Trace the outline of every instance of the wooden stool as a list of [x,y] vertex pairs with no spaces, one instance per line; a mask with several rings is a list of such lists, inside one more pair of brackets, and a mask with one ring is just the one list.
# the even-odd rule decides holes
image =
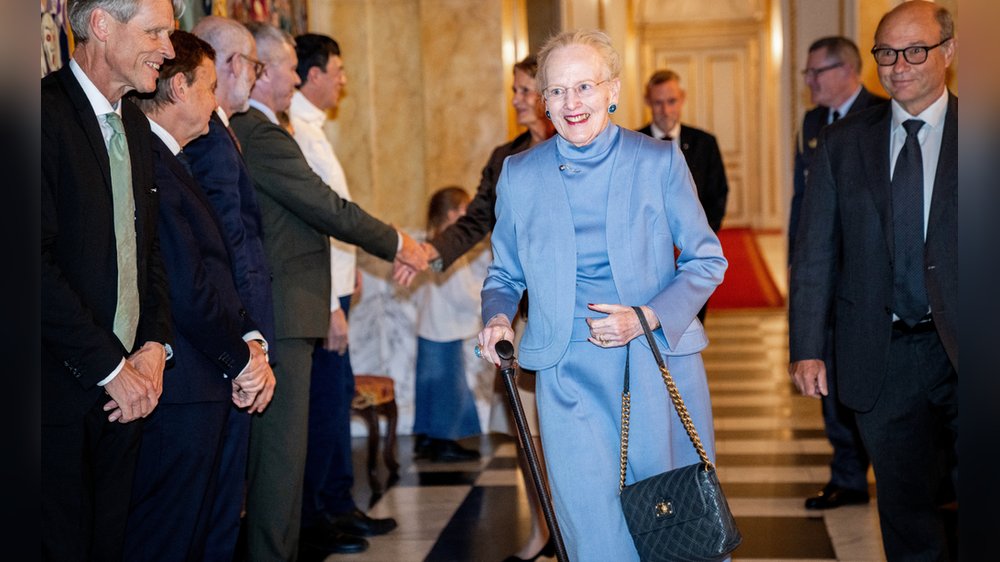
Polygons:
[[384,489],[376,476],[376,465],[380,438],[379,423],[379,416],[385,416],[387,423],[387,433],[383,451],[383,459],[390,474],[385,487],[392,486],[399,478],[398,470],[399,466],[395,456],[397,428],[397,409],[394,393],[394,381],[390,376],[367,374],[355,374],[355,394],[351,405],[353,413],[363,418],[368,429],[368,446],[367,469],[374,500],[381,496]]

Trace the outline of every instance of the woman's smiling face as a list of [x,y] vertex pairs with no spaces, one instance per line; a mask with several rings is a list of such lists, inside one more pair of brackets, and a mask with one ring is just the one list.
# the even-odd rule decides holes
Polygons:
[[546,86],[545,95],[546,106],[557,133],[576,146],[588,145],[605,129],[609,121],[609,105],[617,104],[620,88],[620,79],[609,79],[607,67],[597,50],[587,45],[573,44],[556,49],[549,56],[545,71]]

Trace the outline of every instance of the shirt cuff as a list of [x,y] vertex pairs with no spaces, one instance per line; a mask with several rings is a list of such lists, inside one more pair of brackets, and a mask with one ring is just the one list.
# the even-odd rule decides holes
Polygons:
[[397,230],[397,248],[396,250],[397,254],[402,250],[403,246],[403,239],[402,232]]
[[[265,355],[265,359],[269,361],[269,344],[260,331],[256,330],[252,330],[243,335],[243,340],[248,343],[252,341],[257,341],[260,343]],[[242,369],[240,375],[244,371],[251,361],[248,361],[247,365]]]
[[110,382],[120,373],[123,368],[125,364],[125,358],[122,359],[116,368],[104,379],[97,383],[97,385],[102,387]]

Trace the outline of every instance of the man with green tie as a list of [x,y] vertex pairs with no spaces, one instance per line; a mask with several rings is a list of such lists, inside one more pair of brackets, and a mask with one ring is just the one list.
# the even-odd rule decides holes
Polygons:
[[174,55],[169,36],[175,25],[171,0],[78,0],[70,4],[68,16],[77,45],[69,65],[41,80],[42,131],[41,178],[41,440],[42,558],[48,560],[121,560],[127,512],[140,435],[140,421],[157,406],[171,335],[167,288],[157,240],[157,196],[153,182],[149,123],[134,105],[121,97],[130,91],[150,92],[155,88],[159,66]]

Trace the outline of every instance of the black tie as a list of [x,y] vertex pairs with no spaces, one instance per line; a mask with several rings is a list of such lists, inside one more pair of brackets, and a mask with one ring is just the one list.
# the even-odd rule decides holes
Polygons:
[[893,309],[897,316],[909,326],[913,326],[925,316],[928,306],[923,274],[924,265],[923,206],[923,167],[921,149],[917,134],[924,124],[921,120],[911,119],[902,123],[908,135],[897,158],[891,183],[892,194],[894,244],[894,288]]
[[190,162],[187,156],[183,151],[179,151],[176,156],[189,175],[193,175],[191,172]]
[[839,111],[835,110],[832,113],[832,117],[831,122],[835,122],[840,118],[840,114]]
[[661,137],[661,140],[668,141],[668,142],[673,140],[671,136],[669,135],[663,135],[665,136]]

